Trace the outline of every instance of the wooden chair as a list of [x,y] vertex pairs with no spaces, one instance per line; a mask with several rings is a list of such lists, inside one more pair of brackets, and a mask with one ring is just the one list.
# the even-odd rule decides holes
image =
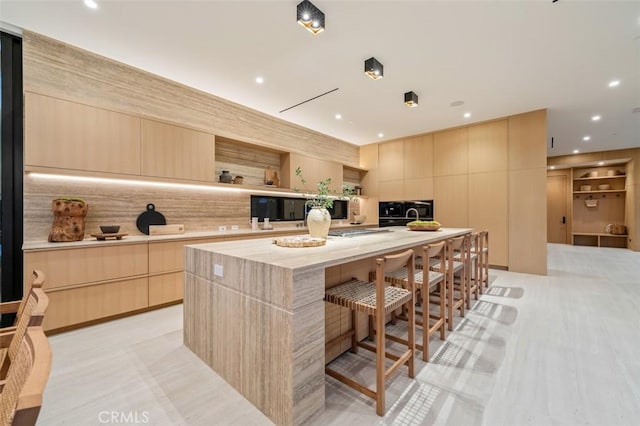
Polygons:
[[[383,416],[385,412],[385,393],[386,383],[393,373],[402,365],[407,365],[409,377],[414,378],[415,345],[414,268],[414,253],[412,249],[399,254],[385,256],[376,260],[376,282],[366,282],[354,279],[326,290],[324,300],[349,309],[353,312],[354,322],[354,329],[339,337],[351,337],[352,351],[356,354],[359,347],[374,351],[376,355],[376,387],[375,391],[328,367],[324,368],[327,374],[367,396],[376,400],[376,412],[379,416]],[[398,355],[386,351],[385,319],[387,315],[399,308],[406,304],[408,315],[408,337],[406,341],[407,348],[403,353]],[[358,341],[358,323],[355,312],[363,312],[374,318],[376,329],[374,346]],[[384,275],[406,266],[409,272],[408,285],[406,289],[392,286],[385,286]],[[385,357],[395,361],[389,368],[385,368]]]
[[42,397],[51,369],[52,356],[50,346],[42,328],[38,327],[29,327],[19,348],[14,361],[10,367],[5,381],[1,383],[0,402],[0,425],[31,426],[35,425],[42,403]]
[[[429,358],[429,341],[431,336],[439,331],[441,340],[446,339],[446,297],[438,297],[439,310],[437,314],[432,314],[430,308],[430,295],[436,293],[446,296],[446,282],[444,273],[436,271],[430,266],[425,272],[422,267],[415,270],[414,278],[416,291],[416,303],[421,307],[422,311],[415,314],[420,314],[420,318],[416,318],[416,324],[422,328],[422,344],[416,343],[416,348],[423,352],[423,361],[428,362]],[[428,259],[427,264],[439,264],[441,272],[445,270],[445,241],[423,247],[421,259]],[[396,286],[408,288],[409,269],[404,267],[386,275],[385,280]],[[402,341],[394,336],[387,336],[392,340],[402,343]],[[404,314],[397,318],[409,320]]]
[[33,287],[30,291],[23,309],[14,330],[0,333],[0,379],[6,377],[8,370],[16,357],[25,335],[28,327],[35,326],[41,326],[43,321],[45,312],[49,303],[49,299],[42,288]]
[[25,287],[23,296],[21,300],[17,301],[6,302],[0,303],[0,314],[4,315],[5,314],[15,313],[16,317],[13,326],[0,328],[0,333],[14,330],[17,323],[22,313],[31,289],[34,288],[42,288],[45,281],[45,276],[43,272],[38,270],[33,270],[31,278],[27,289]]

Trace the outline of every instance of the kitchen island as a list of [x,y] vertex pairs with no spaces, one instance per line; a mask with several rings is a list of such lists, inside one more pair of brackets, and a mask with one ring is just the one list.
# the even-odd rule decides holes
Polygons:
[[192,245],[185,247],[184,344],[276,424],[301,424],[310,417],[324,409],[325,315],[323,298],[325,289],[325,269],[412,248],[472,232],[468,229],[445,228],[435,232],[413,232],[403,227],[379,228],[378,232],[351,237],[329,237],[324,247],[288,248],[276,246],[271,238]]

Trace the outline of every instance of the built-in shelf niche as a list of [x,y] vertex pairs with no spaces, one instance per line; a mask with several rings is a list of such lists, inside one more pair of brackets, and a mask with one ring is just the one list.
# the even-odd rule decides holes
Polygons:
[[227,170],[234,177],[243,176],[243,185],[264,186],[264,173],[266,168],[271,167],[281,178],[281,155],[285,152],[218,136],[216,136],[216,160],[215,164],[216,176],[219,176],[223,170]]

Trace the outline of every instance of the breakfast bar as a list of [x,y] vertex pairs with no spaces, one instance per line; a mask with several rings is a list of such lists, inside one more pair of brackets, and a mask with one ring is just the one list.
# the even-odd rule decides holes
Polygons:
[[326,268],[378,256],[469,233],[470,229],[444,228],[435,232],[413,232],[403,227],[392,227],[353,237],[329,236],[326,245],[320,247],[288,248],[274,245],[271,238],[193,245],[185,247],[184,330],[184,344],[276,424],[301,424],[308,418],[324,409],[325,323],[324,297]]

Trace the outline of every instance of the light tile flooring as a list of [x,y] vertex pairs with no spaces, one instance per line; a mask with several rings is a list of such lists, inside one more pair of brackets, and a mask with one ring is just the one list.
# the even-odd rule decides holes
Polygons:
[[[537,276],[492,270],[492,287],[443,342],[438,342],[430,364],[417,361],[417,377],[411,381],[402,370],[387,387],[387,416],[376,417],[373,401],[326,377],[326,412],[309,422],[314,425],[364,425],[381,424],[410,425],[638,425],[640,418],[640,253],[617,249],[548,245],[549,276]],[[182,345],[182,306],[176,306],[50,337],[55,360],[38,425],[149,424],[157,425],[270,424],[268,420]],[[371,377],[364,349],[357,355],[348,354],[337,361],[338,368],[347,368],[353,373]]]

